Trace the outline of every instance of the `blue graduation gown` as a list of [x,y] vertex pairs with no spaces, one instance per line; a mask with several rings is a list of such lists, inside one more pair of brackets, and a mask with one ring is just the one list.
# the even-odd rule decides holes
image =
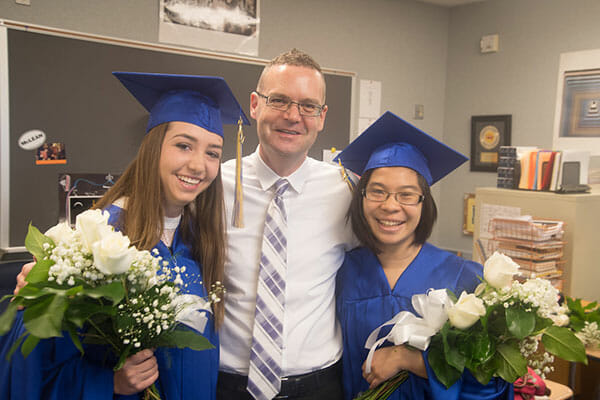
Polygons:
[[[361,369],[369,351],[364,348],[366,340],[372,331],[401,311],[415,312],[411,302],[412,295],[426,293],[428,289],[450,289],[458,296],[464,290],[472,292],[480,281],[477,277],[482,275],[482,268],[480,264],[465,260],[425,242],[417,256],[400,277],[392,290],[379,261],[369,249],[362,247],[347,253],[343,264],[337,275],[337,315],[341,326],[343,338],[343,384],[346,399],[352,399],[359,393],[368,389],[369,385],[363,377]],[[391,395],[389,399],[471,399],[475,400],[492,399],[513,399],[512,385],[496,377],[484,387],[467,371],[449,390],[437,380],[427,361],[426,352],[424,357],[429,379],[425,379],[411,373],[406,381]],[[389,328],[381,331],[380,338],[389,332]],[[384,345],[392,345],[388,342]]]
[[[104,346],[85,346],[85,356],[81,358],[79,352],[68,337],[42,340],[30,355],[24,360],[19,349],[13,356],[10,362],[5,361],[6,354],[11,345],[24,331],[21,314],[17,319],[11,331],[0,339],[0,398],[19,400],[49,399],[108,400],[115,398],[120,400],[141,398],[139,395],[125,396],[113,396],[113,373],[114,359]],[[212,316],[210,315],[203,335],[216,347],[210,350],[196,351],[186,349],[158,348],[155,353],[159,367],[159,377],[156,383],[163,400],[188,399],[210,400],[215,399],[219,360],[219,343]],[[185,286],[184,292],[206,297],[207,293],[202,283],[201,267],[194,261],[190,250],[183,242],[178,228],[174,236],[171,250],[160,241],[155,247],[162,258],[170,263],[169,267],[186,266],[186,275],[182,276]],[[113,205],[107,209],[111,215],[108,223],[115,224],[121,209]]]

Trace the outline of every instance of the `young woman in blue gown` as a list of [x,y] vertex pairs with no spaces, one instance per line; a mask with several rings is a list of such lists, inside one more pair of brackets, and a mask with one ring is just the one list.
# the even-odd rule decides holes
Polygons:
[[[403,310],[416,313],[411,303],[412,295],[425,293],[430,289],[448,288],[458,295],[464,290],[472,292],[482,277],[482,265],[461,258],[427,243],[437,216],[437,209],[429,187],[464,162],[465,157],[387,111],[340,154],[339,158],[344,166],[361,176],[356,188],[349,212],[354,233],[363,245],[348,253],[337,277],[337,311],[343,337],[343,381],[346,399],[350,399],[392,377],[402,370],[409,371],[408,379],[391,395],[389,399],[471,399],[475,400],[512,398],[512,386],[500,379],[495,378],[486,385],[480,385],[468,371],[448,390],[437,380],[427,361],[427,353],[402,345],[393,345],[389,342],[374,352],[370,374],[365,372],[365,362],[368,352],[364,345],[371,332]],[[382,330],[379,337],[385,336],[391,327]]]
[[[110,213],[109,223],[127,235],[138,249],[155,249],[171,268],[185,266],[184,292],[206,297],[212,284],[223,279],[225,229],[220,164],[223,142],[223,123],[236,124],[240,118],[249,123],[223,78],[175,75],[131,73],[114,73],[123,84],[150,113],[147,132],[136,157],[116,183],[95,206]],[[214,345],[213,349],[202,351],[186,349],[146,349],[128,358],[123,368],[113,373],[114,361],[107,361],[107,348],[102,346],[87,346],[83,358],[68,337],[43,340],[25,360],[18,350],[9,363],[4,360],[8,348],[24,331],[20,315],[10,333],[0,340],[0,398],[5,399],[73,399],[98,400],[140,398],[141,392],[155,382],[163,400],[184,399],[215,399],[219,360],[219,345],[217,329],[224,316],[223,302],[213,304],[203,335]]]

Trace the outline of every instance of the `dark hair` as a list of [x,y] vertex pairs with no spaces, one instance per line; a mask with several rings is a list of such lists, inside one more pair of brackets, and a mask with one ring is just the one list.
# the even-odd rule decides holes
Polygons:
[[[130,238],[132,244],[142,250],[151,250],[159,241],[163,228],[162,187],[160,179],[159,162],[163,143],[169,123],[164,123],[153,128],[146,134],[135,158],[115,184],[98,202],[93,208],[105,209],[119,198],[124,198],[126,206],[118,218],[117,227]],[[202,268],[202,279],[207,292],[211,290],[211,285],[217,281],[223,282],[225,253],[225,230],[223,188],[219,171],[213,182],[189,204],[184,207],[181,223],[182,240],[190,247],[194,259]],[[215,328],[219,327],[224,317],[223,301],[212,304],[215,318]]]
[[[380,243],[372,232],[368,224],[364,215],[363,206],[364,197],[363,192],[369,182],[375,168],[364,173],[358,183],[354,190],[352,199],[348,214],[348,218],[350,218],[353,231],[356,236],[363,245],[368,248],[376,254],[381,253]],[[437,217],[437,208],[431,193],[429,185],[423,176],[417,172],[418,182],[420,188],[424,196],[419,223],[415,229],[414,244],[424,244],[430,236]]]

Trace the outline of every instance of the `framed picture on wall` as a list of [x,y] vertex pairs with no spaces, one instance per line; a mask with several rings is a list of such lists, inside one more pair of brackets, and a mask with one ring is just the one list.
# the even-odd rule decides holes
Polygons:
[[484,116],[471,116],[471,146],[470,169],[472,171],[496,172],[498,164],[498,155],[500,146],[510,146],[511,124],[512,115],[488,115]]
[[586,151],[596,156],[600,154],[600,49],[561,53],[559,65],[553,139],[553,148],[560,150],[571,150]]
[[463,235],[473,235],[474,233],[475,206],[475,193],[465,193],[463,200]]

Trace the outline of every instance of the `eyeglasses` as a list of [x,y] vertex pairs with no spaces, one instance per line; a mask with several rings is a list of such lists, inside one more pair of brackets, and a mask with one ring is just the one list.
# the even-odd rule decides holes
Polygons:
[[262,94],[258,92],[255,92],[258,96],[266,100],[266,105],[274,109],[281,111],[287,111],[290,107],[293,104],[297,105],[298,109],[300,115],[307,116],[320,116],[324,106],[309,102],[296,102],[285,96],[279,95],[275,95],[267,96]]
[[424,195],[412,192],[388,192],[381,189],[372,188],[362,189],[362,193],[364,197],[371,201],[378,202],[384,202],[392,195],[397,202],[403,205],[416,205],[420,203],[424,200],[425,196]]

